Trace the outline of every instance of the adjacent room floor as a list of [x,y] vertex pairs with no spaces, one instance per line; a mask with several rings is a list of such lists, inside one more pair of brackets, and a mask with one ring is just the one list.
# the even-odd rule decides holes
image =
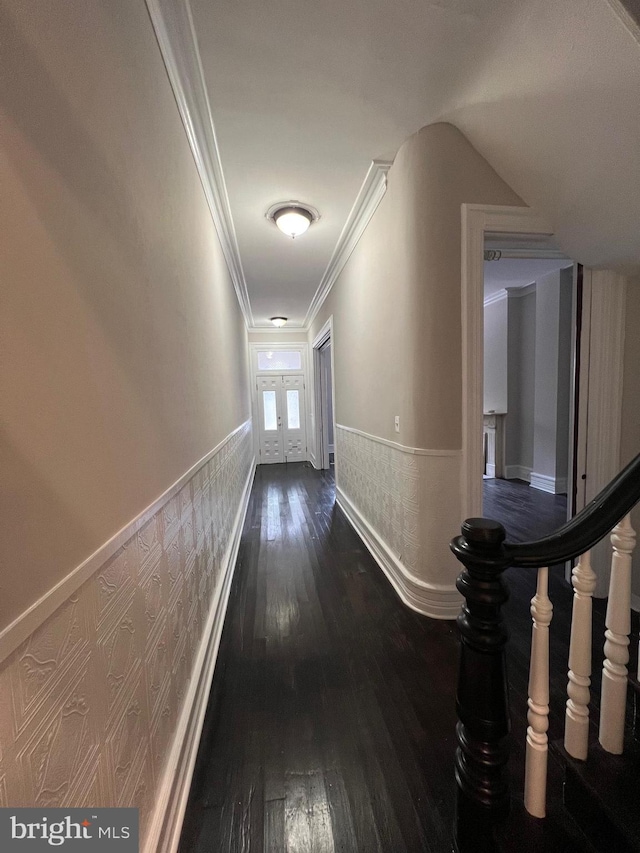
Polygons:
[[[411,853],[450,850],[454,790],[453,771],[457,645],[455,622],[431,620],[410,610],[402,603],[334,501],[333,472],[317,472],[305,463],[259,466],[248,512],[180,846],[181,853],[248,851],[304,853]],[[509,579],[514,592],[506,614],[513,635],[509,653],[512,694],[515,698],[513,766],[514,786],[521,786],[530,621],[527,610],[535,578],[522,572]],[[557,527],[564,517],[553,496],[544,496],[549,513],[533,512],[524,537],[539,536]],[[489,482],[485,514],[505,520],[507,501]],[[560,622],[565,618],[571,592],[556,569],[552,589],[559,602]],[[566,656],[557,680],[559,691],[566,682]],[[523,506],[527,498],[524,487],[517,491]],[[458,531],[442,531],[447,540]],[[567,635],[569,622],[558,634]]]

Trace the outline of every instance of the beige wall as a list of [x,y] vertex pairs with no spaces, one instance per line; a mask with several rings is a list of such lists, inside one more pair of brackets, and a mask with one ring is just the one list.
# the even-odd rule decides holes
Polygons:
[[[311,342],[329,316],[333,315],[335,381],[336,463],[339,500],[380,558],[403,601],[424,613],[440,618],[454,618],[460,607],[454,581],[460,568],[448,549],[448,541],[459,529],[462,511],[460,480],[462,429],[461,300],[461,203],[523,205],[457,129],[447,123],[424,127],[403,144],[388,175],[388,190],[309,331]],[[394,431],[395,415],[400,417],[400,433]],[[406,452],[407,447],[428,451],[418,454]]]
[[0,233],[2,237],[0,467],[2,471],[2,626],[7,624],[148,505],[188,469],[250,415],[244,326],[144,2],[77,0],[30,2],[0,0],[0,185]]
[[[640,337],[638,333],[640,326],[640,277],[628,281],[626,296],[626,317],[624,363],[623,397],[621,437],[621,465],[625,465],[640,452]],[[634,555],[632,590],[636,596],[640,596],[640,547],[636,547]],[[640,505],[632,514],[632,524],[640,538]]]
[[[422,129],[403,144],[389,173],[387,192],[367,229],[312,325],[311,341],[330,314],[334,315],[336,407],[336,422],[406,445],[431,449],[456,449],[461,447],[461,281],[460,207],[462,203],[523,204],[453,125],[439,123]],[[400,434],[394,432],[394,415],[400,415]]]

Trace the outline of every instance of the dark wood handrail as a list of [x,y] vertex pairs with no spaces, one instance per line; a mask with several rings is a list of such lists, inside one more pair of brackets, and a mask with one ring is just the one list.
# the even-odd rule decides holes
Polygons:
[[539,568],[545,566],[555,565],[577,557],[586,552],[611,531],[614,526],[640,501],[640,453],[588,504],[573,518],[555,532],[534,542],[522,543],[513,543],[505,542],[504,547],[509,559],[509,565],[513,567]]
[[554,533],[535,542],[519,544],[506,542],[506,533],[501,523],[483,518],[470,518],[463,523],[461,535],[452,540],[450,548],[464,566],[456,585],[465,599],[457,623],[461,640],[457,695],[458,724],[456,731],[458,745],[455,760],[457,790],[454,847],[460,853],[489,853],[497,849],[496,833],[499,822],[509,813],[510,795],[506,770],[510,722],[505,649],[508,637],[502,618],[501,609],[509,594],[502,575],[507,567],[537,568],[557,564],[576,557],[593,547],[640,501],[640,458],[639,454],[604,490],[570,521]]

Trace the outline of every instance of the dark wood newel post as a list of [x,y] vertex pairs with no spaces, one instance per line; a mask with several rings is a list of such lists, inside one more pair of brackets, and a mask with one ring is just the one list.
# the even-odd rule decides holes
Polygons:
[[505,529],[497,522],[481,518],[470,518],[462,524],[462,535],[452,540],[451,549],[465,567],[457,581],[457,587],[465,599],[457,624],[461,638],[461,644],[457,694],[458,722],[456,732],[458,744],[455,760],[455,773],[457,785],[455,835],[455,845],[459,853],[486,853],[495,849],[495,827],[509,812],[510,798],[507,778],[508,736],[510,728],[505,648],[508,635],[502,619],[501,608],[509,596],[502,574],[510,563],[504,549]]

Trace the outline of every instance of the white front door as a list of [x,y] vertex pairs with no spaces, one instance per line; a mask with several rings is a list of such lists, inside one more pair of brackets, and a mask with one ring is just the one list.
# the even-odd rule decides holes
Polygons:
[[259,437],[259,463],[263,464],[290,461],[303,461],[307,459],[305,417],[304,378],[302,374],[288,374],[273,376],[258,376],[256,382],[258,397]]

